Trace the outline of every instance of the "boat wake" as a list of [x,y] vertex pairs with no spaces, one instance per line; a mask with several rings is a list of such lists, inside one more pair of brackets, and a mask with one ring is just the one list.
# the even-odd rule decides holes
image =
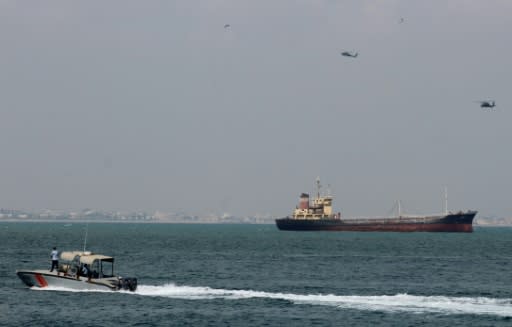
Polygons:
[[[303,295],[299,294],[242,290],[216,289],[208,287],[181,286],[171,283],[160,286],[139,285],[135,292],[120,291],[122,293],[143,296],[162,297],[189,300],[207,300],[212,299],[241,300],[255,298],[270,299],[288,301],[295,304],[302,304],[330,306],[342,309],[352,309],[370,311],[419,313],[459,314],[490,315],[505,317],[512,317],[512,298],[503,299],[480,297],[421,296],[404,294],[369,296],[321,294],[315,294]],[[97,291],[82,291],[60,288],[45,288],[51,290],[83,292],[99,292]]]
[[508,317],[512,317],[512,299],[497,299],[482,297],[457,297],[435,296],[419,296],[404,294],[372,296],[344,296],[328,294],[318,294],[302,295],[298,294],[265,292],[249,290],[239,290],[217,289],[205,287],[178,286],[172,283],[161,286],[140,285],[134,294],[142,295],[194,300],[201,299],[218,299],[235,300],[255,298],[263,298],[283,300],[298,304],[322,305],[336,307],[344,309],[352,309],[372,311],[426,313],[492,315]]

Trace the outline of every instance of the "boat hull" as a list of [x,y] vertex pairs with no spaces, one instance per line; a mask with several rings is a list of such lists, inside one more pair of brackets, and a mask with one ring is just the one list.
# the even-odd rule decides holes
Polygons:
[[325,218],[321,219],[299,219],[287,217],[286,218],[276,219],[276,224],[279,230],[298,231],[361,231],[365,232],[370,231],[395,232],[462,232],[471,233],[473,229],[472,223],[477,211],[468,211],[439,216],[411,217],[389,218],[380,219],[370,218],[346,219]]
[[50,272],[46,270],[22,270],[16,272],[18,276],[24,284],[30,287],[44,288],[49,287],[59,287],[77,290],[109,290],[116,291],[122,288],[122,284],[117,277],[94,279],[89,280],[87,277],[80,277],[78,278],[69,276],[59,275],[55,272]]

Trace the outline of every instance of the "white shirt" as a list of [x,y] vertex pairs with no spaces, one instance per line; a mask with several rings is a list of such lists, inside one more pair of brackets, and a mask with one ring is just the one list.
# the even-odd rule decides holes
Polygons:
[[51,256],[52,260],[58,260],[58,252],[57,250],[54,250],[51,252]]

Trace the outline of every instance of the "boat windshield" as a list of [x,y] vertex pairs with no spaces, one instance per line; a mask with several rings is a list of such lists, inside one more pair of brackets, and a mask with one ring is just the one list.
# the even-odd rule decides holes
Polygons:
[[111,260],[101,260],[100,262],[100,266],[99,273],[100,277],[98,278],[103,278],[112,277],[114,276],[114,272],[113,259]]
[[91,267],[92,278],[104,278],[113,277],[114,273],[113,264],[113,259],[97,259],[92,262]]

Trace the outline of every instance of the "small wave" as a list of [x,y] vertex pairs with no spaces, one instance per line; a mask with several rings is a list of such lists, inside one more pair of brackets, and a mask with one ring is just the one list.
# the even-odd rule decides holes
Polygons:
[[372,311],[426,313],[493,315],[507,317],[512,317],[512,299],[499,299],[483,297],[458,297],[436,296],[420,296],[404,294],[371,296],[344,296],[329,294],[316,294],[304,295],[288,293],[279,293],[245,290],[216,289],[204,287],[178,286],[172,283],[160,286],[140,285],[134,294],[145,296],[154,296],[194,300],[201,299],[221,299],[234,300],[254,298],[262,298],[286,300],[296,304],[325,305],[345,309],[352,309]]

